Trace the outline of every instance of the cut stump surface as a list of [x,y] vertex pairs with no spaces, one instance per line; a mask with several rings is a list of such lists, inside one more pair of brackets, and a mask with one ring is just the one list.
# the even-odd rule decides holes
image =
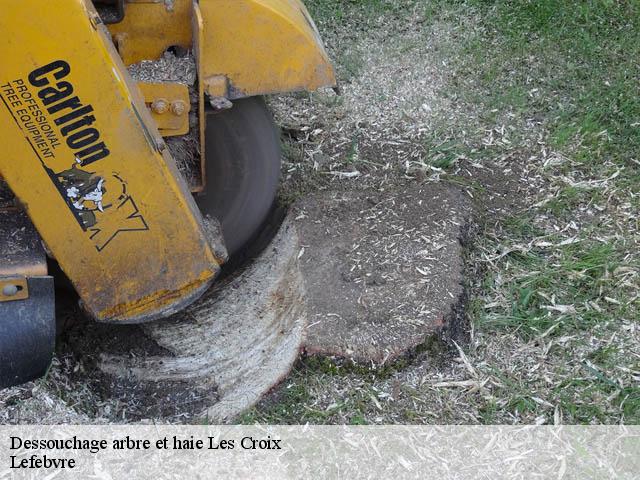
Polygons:
[[315,195],[297,204],[292,213],[303,251],[300,260],[300,267],[306,288],[309,323],[307,330],[306,348],[309,353],[335,355],[363,362],[383,363],[413,349],[432,335],[452,332],[457,307],[463,299],[463,255],[461,241],[468,226],[469,203],[463,193],[453,187],[440,184],[424,184],[397,193],[353,192]]

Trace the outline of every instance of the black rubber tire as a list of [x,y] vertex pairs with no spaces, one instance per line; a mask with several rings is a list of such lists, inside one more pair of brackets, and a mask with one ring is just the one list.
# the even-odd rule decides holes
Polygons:
[[263,98],[253,97],[235,101],[232,108],[218,113],[208,115],[206,130],[206,186],[204,191],[196,195],[196,202],[204,215],[210,214],[218,219],[221,223],[227,249],[231,257],[239,252],[257,236],[270,211],[276,196],[280,176],[281,154],[278,130]]
[[53,277],[31,277],[27,279],[29,292],[29,298],[22,300],[0,302],[0,389],[21,384],[40,377],[45,374],[51,362],[55,346],[56,330],[54,282]]

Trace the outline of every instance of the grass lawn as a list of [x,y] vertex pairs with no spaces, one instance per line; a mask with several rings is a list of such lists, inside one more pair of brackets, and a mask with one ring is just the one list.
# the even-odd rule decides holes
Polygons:
[[[438,346],[428,345],[413,358],[376,370],[336,360],[305,359],[281,388],[244,418],[245,422],[304,423],[640,423],[640,246],[640,1],[611,0],[461,1],[427,0],[307,0],[307,4],[327,42],[345,90],[345,99],[318,95],[308,97],[310,111],[329,122],[354,115],[354,122],[344,122],[348,146],[333,149],[330,161],[323,164],[307,153],[314,148],[330,151],[331,138],[309,140],[301,151],[288,145],[291,171],[298,169],[312,178],[322,171],[353,169],[375,179],[395,175],[411,181],[455,181],[480,198],[498,185],[479,173],[498,171],[523,187],[506,215],[479,215],[479,232],[468,257],[470,299],[467,311],[472,339],[447,359]],[[410,145],[398,158],[365,148],[396,138]],[[406,97],[404,114],[385,124],[399,110],[385,111],[391,98]],[[359,106],[356,101],[370,101],[382,113]],[[430,112],[425,122],[416,121],[417,110]],[[297,120],[310,123],[317,117],[300,116]],[[442,388],[443,380],[459,387]],[[411,82],[402,79],[413,68]],[[394,87],[394,75],[403,76]]]

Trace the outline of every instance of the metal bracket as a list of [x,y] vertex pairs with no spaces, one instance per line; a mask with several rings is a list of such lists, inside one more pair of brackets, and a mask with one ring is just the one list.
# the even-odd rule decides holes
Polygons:
[[192,43],[192,29],[191,25],[192,13],[192,0],[126,0],[126,16],[120,23],[108,25],[110,31],[117,44],[118,50],[124,62],[128,66],[146,60],[155,60],[161,58],[164,52],[170,47],[180,47],[187,50],[191,49]]
[[161,135],[165,137],[182,135],[186,135],[189,131],[189,113],[191,109],[189,94],[189,90],[186,85],[175,83],[150,83],[140,82],[138,85],[145,99],[145,103],[149,109]]
[[204,91],[205,95],[208,99],[209,106],[213,111],[215,113],[231,108],[233,106],[232,102],[228,99],[228,94],[229,86],[227,77],[222,75],[216,75],[204,79]]
[[16,277],[14,278],[0,278],[0,302],[7,302],[11,301],[24,300],[29,298],[29,290],[26,277]]

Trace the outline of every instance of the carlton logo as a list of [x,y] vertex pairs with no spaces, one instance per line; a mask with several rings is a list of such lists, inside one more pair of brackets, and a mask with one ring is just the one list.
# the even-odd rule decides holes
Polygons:
[[70,74],[71,69],[68,63],[62,60],[58,60],[35,70],[28,75],[29,84],[39,89],[38,94],[46,110],[59,128],[62,135],[66,140],[67,146],[74,151],[75,157],[79,159],[84,166],[106,157],[110,154],[108,147],[100,139],[100,133],[98,129],[92,126],[97,119],[91,114],[94,110],[91,105],[84,105],[78,96],[74,96],[74,86],[68,81],[62,80]]
[[84,104],[78,96],[74,94],[74,87],[68,78],[71,72],[71,66],[61,59],[32,71],[28,76],[28,83],[36,88],[37,96],[43,104],[43,112],[49,122],[56,125],[59,132],[71,152],[61,157],[70,159],[63,168],[58,160],[56,168],[39,154],[41,162],[82,229],[87,233],[98,251],[103,251],[122,232],[145,231],[149,228],[135,201],[127,191],[126,181],[116,172],[105,172],[94,163],[109,156],[110,151],[97,128],[93,105]]

